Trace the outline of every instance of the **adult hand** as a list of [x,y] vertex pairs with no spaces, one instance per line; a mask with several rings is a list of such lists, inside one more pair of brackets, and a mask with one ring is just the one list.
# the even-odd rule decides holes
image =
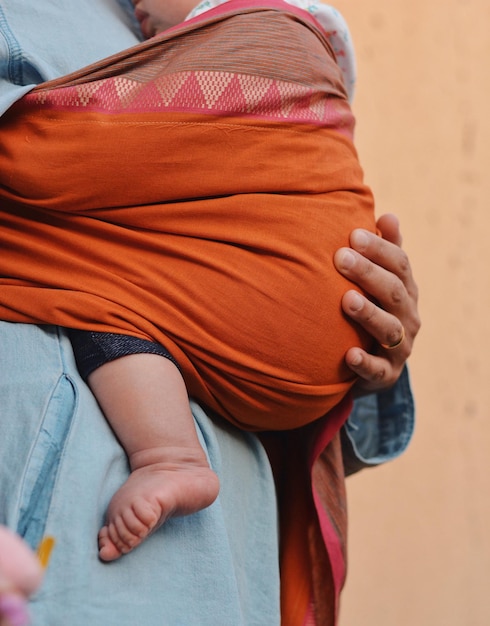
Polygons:
[[397,219],[394,215],[388,214],[379,218],[377,225],[382,237],[361,229],[353,230],[350,239],[351,248],[338,249],[334,259],[337,270],[371,296],[371,300],[353,289],[343,296],[342,307],[346,315],[359,324],[376,340],[378,347],[372,355],[358,347],[352,347],[346,354],[346,363],[360,378],[354,390],[359,394],[377,391],[392,386],[401,374],[404,365],[412,350],[414,340],[420,328],[420,320],[417,307],[418,291],[407,255],[401,248],[402,240]]

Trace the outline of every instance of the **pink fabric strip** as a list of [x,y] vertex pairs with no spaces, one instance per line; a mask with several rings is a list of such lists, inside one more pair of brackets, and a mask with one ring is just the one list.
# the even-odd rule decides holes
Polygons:
[[[312,493],[321,531],[329,557],[332,571],[335,593],[335,615],[338,616],[340,593],[345,579],[346,567],[339,538],[332,523],[323,507],[319,496],[312,481]],[[310,460],[309,470],[311,474],[314,463],[350,415],[352,408],[352,399],[349,394],[342,402],[329,412],[328,419],[324,421],[324,426],[315,443]],[[311,622],[311,615],[307,614],[304,626],[310,626],[315,622]]]

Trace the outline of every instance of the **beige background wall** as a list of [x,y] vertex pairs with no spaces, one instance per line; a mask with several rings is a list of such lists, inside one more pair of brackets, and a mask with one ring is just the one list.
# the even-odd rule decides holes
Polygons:
[[357,143],[368,181],[374,189],[379,213],[395,211],[402,221],[404,240],[420,289],[420,308],[423,324],[410,364],[416,397],[418,425],[412,447],[401,460],[349,479],[350,533],[350,569],[342,607],[341,626],[490,626],[490,2],[486,0],[340,0],[336,4],[350,24],[358,54],[359,80],[354,107],[358,119]]

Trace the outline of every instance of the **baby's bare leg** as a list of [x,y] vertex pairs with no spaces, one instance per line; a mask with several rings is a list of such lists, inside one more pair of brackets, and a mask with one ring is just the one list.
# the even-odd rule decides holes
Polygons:
[[205,454],[197,437],[184,382],[177,368],[170,360],[155,354],[134,354],[106,363],[89,375],[89,383],[107,418],[128,455],[131,471],[129,478],[116,493],[109,504],[105,524],[99,534],[99,557],[104,560],[114,560],[137,546],[155,529],[170,517],[190,514],[208,506],[216,499],[219,489],[218,477],[210,468]]

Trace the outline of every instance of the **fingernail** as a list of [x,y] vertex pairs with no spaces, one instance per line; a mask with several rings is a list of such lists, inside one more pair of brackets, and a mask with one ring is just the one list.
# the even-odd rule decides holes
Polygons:
[[341,268],[347,270],[351,269],[355,263],[355,258],[354,254],[347,249],[340,251],[340,256],[339,260]]
[[360,353],[358,353],[353,357],[351,359],[351,365],[355,367],[360,366],[362,362],[362,357]]
[[361,310],[364,304],[363,299],[357,292],[352,292],[350,305],[350,309],[354,312],[357,312]]
[[366,231],[361,229],[356,229],[352,234],[352,242],[356,248],[360,248],[363,249],[367,247],[369,242],[368,235]]

